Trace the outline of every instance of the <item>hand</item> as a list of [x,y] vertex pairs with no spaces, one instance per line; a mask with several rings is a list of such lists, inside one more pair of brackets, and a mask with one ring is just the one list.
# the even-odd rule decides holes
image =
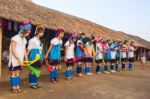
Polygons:
[[18,62],[20,66],[23,66],[23,64],[21,60],[19,59],[18,58]]
[[47,53],[44,57],[45,61],[48,57],[48,54]]
[[64,61],[67,62],[67,58],[64,58]]
[[61,70],[61,65],[60,66],[59,64],[58,69]]
[[25,61],[28,61],[28,58],[26,56]]
[[94,53],[96,54],[93,54],[93,58],[94,57],[98,56],[98,53]]

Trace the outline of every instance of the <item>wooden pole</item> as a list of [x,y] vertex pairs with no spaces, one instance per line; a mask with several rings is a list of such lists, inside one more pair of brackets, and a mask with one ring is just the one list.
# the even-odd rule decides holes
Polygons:
[[0,17],[0,79],[2,75],[1,76],[2,72],[2,25],[1,21],[2,23],[1,19]]
[[138,57],[137,57],[139,61],[140,59],[140,46],[138,49]]

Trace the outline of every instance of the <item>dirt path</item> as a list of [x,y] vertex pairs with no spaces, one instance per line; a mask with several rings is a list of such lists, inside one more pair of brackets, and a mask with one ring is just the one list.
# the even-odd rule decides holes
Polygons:
[[34,99],[60,99],[58,98],[65,99],[150,99],[150,62],[146,64],[148,65],[147,66],[146,70],[141,70],[139,64],[140,63],[136,63],[135,70],[131,71],[117,72],[118,73],[108,74],[103,74],[99,75],[95,74],[91,76],[85,76],[81,78],[76,77],[71,81],[66,81],[64,77],[64,74],[61,73],[61,82],[58,84],[51,84],[48,78],[48,73],[47,75],[45,70],[44,74],[45,73],[41,78],[41,82],[42,88],[37,90],[30,89],[28,86],[27,79],[22,80],[22,86],[23,92],[20,94],[13,94],[9,92],[9,89],[8,82],[5,81],[1,82],[0,87],[0,99],[29,99],[27,98]]

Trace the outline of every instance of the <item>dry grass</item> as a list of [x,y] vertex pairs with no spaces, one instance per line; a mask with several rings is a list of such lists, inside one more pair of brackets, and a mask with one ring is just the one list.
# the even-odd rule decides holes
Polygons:
[[31,0],[0,0],[0,8],[1,14],[0,12],[0,17],[10,20],[14,20],[15,21],[20,22],[25,19],[30,19],[32,24],[36,25],[38,24],[42,24],[51,29],[56,29],[57,26],[64,26],[66,32],[75,33],[84,32],[88,34],[93,33],[94,33],[95,36],[101,35],[102,36],[110,36],[111,39],[119,39],[117,38],[124,39],[133,40],[137,41],[139,46],[150,48],[149,46],[145,46],[147,42],[142,43],[133,38],[128,36],[125,34],[118,31],[113,30],[100,25],[94,23],[77,17],[73,16],[57,11],[34,4]]

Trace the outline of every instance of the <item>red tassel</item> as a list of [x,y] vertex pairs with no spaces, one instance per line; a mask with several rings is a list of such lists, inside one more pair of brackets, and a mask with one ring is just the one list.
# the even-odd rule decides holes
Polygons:
[[80,46],[79,47],[82,52],[84,52],[84,48]]
[[82,58],[82,56],[79,56],[72,61],[68,61],[67,63],[72,63],[76,62]]
[[46,66],[48,70],[48,72],[52,72],[54,69],[55,68],[51,66],[47,60],[46,62]]

